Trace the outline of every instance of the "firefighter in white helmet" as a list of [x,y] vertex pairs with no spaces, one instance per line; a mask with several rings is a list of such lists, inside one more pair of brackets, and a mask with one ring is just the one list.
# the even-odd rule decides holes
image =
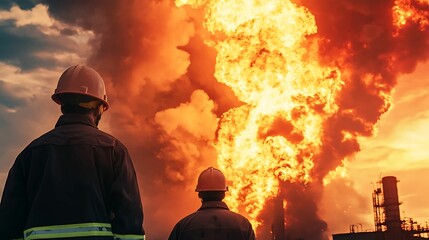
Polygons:
[[0,204],[0,239],[93,239],[102,240],[125,239],[129,240],[144,239],[143,214],[136,174],[129,154],[125,146],[114,137],[97,129],[102,113],[109,108],[103,78],[93,69],[83,65],[77,65],[69,68],[62,74],[52,98],[56,103],[60,104],[62,113],[54,129],[31,142],[17,157],[9,173]]
[[180,220],[173,229],[168,240],[195,240],[199,239],[210,240],[255,240],[255,235],[252,226],[248,220],[243,216],[229,210],[227,205],[222,201],[228,188],[226,184],[226,180],[224,175],[220,170],[210,167],[200,173],[195,191],[197,191],[199,197],[202,201],[202,206],[195,212]]

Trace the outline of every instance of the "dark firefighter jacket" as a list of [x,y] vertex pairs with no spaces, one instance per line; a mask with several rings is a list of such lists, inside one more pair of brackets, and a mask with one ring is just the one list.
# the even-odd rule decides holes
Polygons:
[[126,147],[114,137],[99,130],[94,123],[88,116],[77,114],[65,114],[60,117],[54,129],[29,144],[18,156],[9,172],[0,205],[0,239],[83,239],[144,239],[143,218],[143,213],[135,171]]
[[254,232],[250,223],[246,218],[229,210],[226,204],[221,201],[208,201],[203,203],[199,210],[191,214],[179,221],[173,229],[168,240],[254,240],[255,238]]

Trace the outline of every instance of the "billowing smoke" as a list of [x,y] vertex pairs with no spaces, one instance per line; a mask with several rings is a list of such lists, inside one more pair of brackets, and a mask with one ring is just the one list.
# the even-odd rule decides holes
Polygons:
[[[214,79],[216,52],[202,42],[205,32],[201,24],[203,16],[202,11],[178,8],[169,0],[100,1],[92,0],[46,0],[51,15],[62,21],[80,26],[95,33],[95,37],[90,43],[94,49],[87,63],[101,72],[108,84],[108,94],[111,105],[109,123],[112,133],[127,145],[132,155],[139,178],[145,214],[145,225],[148,239],[166,239],[175,221],[198,208],[198,199],[193,190],[198,172],[211,165],[216,165],[216,151],[212,146],[220,117],[228,110],[241,105],[231,90]],[[409,21],[397,30],[393,23],[393,0],[321,0],[317,1],[297,0],[296,3],[307,7],[316,20],[318,31],[311,38],[317,39],[319,62],[328,66],[337,66],[341,71],[344,84],[337,100],[338,111],[323,123],[323,143],[311,173],[312,183],[281,182],[282,195],[287,203],[284,214],[287,236],[291,238],[324,239],[327,225],[318,215],[318,205],[323,194],[323,180],[326,175],[340,165],[343,159],[359,151],[358,136],[371,136],[374,132],[374,127],[381,115],[389,109],[389,98],[399,75],[413,71],[417,63],[428,59],[429,49],[428,25],[423,25],[421,21]],[[269,239],[275,204],[268,203],[266,209],[260,216],[262,224],[258,233],[261,239]],[[428,5],[421,1],[412,1],[414,7],[428,13]]]

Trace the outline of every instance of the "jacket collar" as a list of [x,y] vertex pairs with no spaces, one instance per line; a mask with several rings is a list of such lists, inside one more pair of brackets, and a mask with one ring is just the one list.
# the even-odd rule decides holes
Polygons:
[[57,127],[70,124],[82,124],[94,127],[94,128],[98,128],[97,127],[95,123],[90,117],[90,116],[83,114],[65,114],[61,116],[60,117],[55,126],[56,127]]
[[202,202],[202,206],[198,209],[198,211],[207,209],[212,208],[220,208],[224,209],[229,210],[228,206],[222,201],[205,201],[207,202]]

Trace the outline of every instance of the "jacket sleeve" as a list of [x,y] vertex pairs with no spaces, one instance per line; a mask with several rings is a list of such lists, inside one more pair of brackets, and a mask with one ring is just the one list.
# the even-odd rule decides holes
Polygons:
[[6,181],[5,186],[0,204],[0,239],[23,239],[23,232],[26,224],[27,214],[28,214],[26,188],[26,181],[25,172],[22,164],[25,154],[23,151],[17,158],[10,170]]
[[128,239],[144,239],[143,218],[143,211],[136,174],[128,151],[122,143],[118,142],[118,143],[115,149],[115,158],[113,165],[114,178],[108,197],[109,204],[112,212],[112,218],[111,222],[112,226],[112,231],[115,236],[120,239],[124,236]]

